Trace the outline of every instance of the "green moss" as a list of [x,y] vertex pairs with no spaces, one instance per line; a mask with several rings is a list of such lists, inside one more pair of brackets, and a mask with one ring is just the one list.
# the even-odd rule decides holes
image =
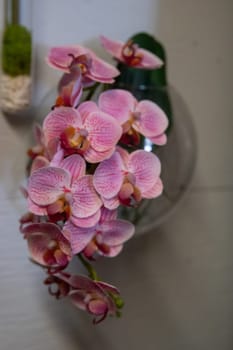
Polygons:
[[29,31],[24,26],[13,24],[15,25],[8,25],[3,34],[2,59],[2,64],[3,72],[11,76],[26,75],[30,75],[31,61],[31,35]]

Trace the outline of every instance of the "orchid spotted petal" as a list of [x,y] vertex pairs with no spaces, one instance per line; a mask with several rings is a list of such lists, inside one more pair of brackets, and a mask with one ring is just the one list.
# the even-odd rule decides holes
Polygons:
[[40,206],[45,206],[51,204],[57,200],[64,193],[64,189],[69,188],[71,179],[69,173],[63,169],[59,168],[51,167],[45,167],[37,170],[33,172],[33,173],[29,179],[28,184],[28,193],[31,200],[36,204]]
[[95,230],[92,228],[83,228],[75,226],[69,219],[64,226],[63,231],[64,236],[67,238],[70,243],[72,251],[73,254],[77,254],[81,252],[87,245],[91,240],[95,233]]
[[135,176],[135,185],[139,188],[142,193],[151,189],[157,180],[160,174],[161,170],[161,165],[159,159],[153,153],[147,152],[143,150],[139,150],[134,152],[130,156],[128,166],[129,171]]
[[102,205],[102,202],[97,194],[93,185],[93,177],[90,175],[85,175],[80,179],[73,183],[72,190],[72,198],[71,207],[72,213],[75,217],[80,218],[87,218],[92,215],[93,215],[99,210]]
[[119,191],[122,185],[123,179],[122,167],[123,167],[122,161],[120,156],[118,152],[115,152],[112,157],[106,160],[99,164],[94,174],[94,185],[98,193],[106,199],[110,199],[116,195]]

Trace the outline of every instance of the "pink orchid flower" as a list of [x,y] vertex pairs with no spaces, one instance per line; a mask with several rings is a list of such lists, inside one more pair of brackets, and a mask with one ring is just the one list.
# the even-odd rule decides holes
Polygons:
[[94,184],[96,191],[100,194],[105,207],[109,209],[115,209],[121,204],[129,206],[134,206],[143,198],[154,198],[160,195],[163,187],[160,177],[161,167],[159,159],[152,153],[142,150],[138,150],[130,154],[126,151],[119,147],[118,147],[117,151],[108,159],[99,164],[94,174]]
[[62,212],[60,213],[67,212],[67,219],[71,218],[82,227],[92,226],[98,222],[100,215],[100,207],[102,206],[102,202],[96,192],[93,185],[93,179],[92,175],[85,175],[85,169],[86,167],[84,159],[78,155],[72,155],[62,160],[59,167],[50,166],[40,168],[34,171],[30,177],[28,183],[28,206],[30,211],[37,215],[47,215]]
[[27,225],[22,228],[22,232],[24,235],[24,237],[27,241],[31,258],[36,262],[41,265],[49,267],[60,267],[65,268],[68,264],[71,259],[71,251],[69,242],[65,238],[62,234],[61,230],[57,225],[50,223],[33,223]]
[[119,296],[120,296],[118,289],[111,285],[101,281],[94,281],[87,277],[79,275],[70,275],[67,273],[60,272],[50,276],[45,280],[45,284],[49,285],[56,284],[57,286],[57,291],[52,293],[52,288],[50,288],[51,294],[58,298],[65,296],[69,296],[72,302],[76,307],[80,309],[88,312],[96,318],[93,319],[93,323],[98,323],[105,319],[107,315],[116,315],[119,308],[123,306],[116,301],[121,300]]
[[161,59],[152,53],[147,50],[140,48],[130,40],[128,42],[124,43],[120,41],[116,41],[109,39],[104,36],[101,36],[100,39],[102,45],[106,51],[119,61],[124,63],[129,66],[132,66],[138,68],[144,68],[151,69],[160,68],[163,63]]
[[117,211],[112,211],[102,208],[101,212],[101,216],[99,222],[93,228],[87,228],[77,227],[71,220],[64,225],[63,232],[64,235],[70,243],[73,255],[83,251],[86,257],[93,258],[95,254],[110,257],[114,257],[118,255],[121,251],[124,243],[132,237],[134,233],[134,225],[128,221],[124,220],[117,219]]
[[72,72],[74,68],[79,68],[81,72],[83,85],[86,86],[90,85],[93,81],[105,83],[113,83],[115,77],[119,75],[119,71],[113,66],[109,64],[103,60],[97,57],[95,53],[89,49],[83,47],[78,45],[74,45],[72,46],[68,46],[54,47],[50,49],[47,59],[46,58],[47,62],[50,66],[66,73]]
[[62,148],[66,150],[67,154],[77,153],[82,154],[87,161],[91,163],[97,163],[111,156],[114,151],[116,145],[120,138],[122,133],[122,129],[117,121],[111,116],[104,112],[100,111],[94,102],[88,101],[89,102],[82,103],[77,110],[73,108],[65,107],[56,108],[48,114],[43,123],[43,129],[47,145],[53,140],[58,139],[61,143]]
[[168,125],[168,121],[167,117],[161,108],[153,102],[148,100],[143,100],[139,102],[136,99],[129,91],[118,89],[113,89],[102,93],[99,98],[98,104],[101,110],[113,116],[122,126],[124,134],[131,135],[136,131],[149,139],[154,143],[158,145],[163,145],[166,143],[167,139],[165,132]]

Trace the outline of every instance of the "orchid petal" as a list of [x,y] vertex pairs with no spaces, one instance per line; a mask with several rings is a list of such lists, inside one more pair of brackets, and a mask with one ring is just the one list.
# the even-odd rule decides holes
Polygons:
[[143,100],[138,103],[136,110],[136,112],[138,112],[140,116],[138,121],[135,121],[134,125],[133,125],[135,129],[145,136],[148,137],[156,136],[162,134],[166,129],[168,125],[168,121],[167,117],[161,108],[157,105],[151,101]]
[[109,257],[115,257],[120,254],[123,249],[123,244],[119,245],[110,247],[109,252],[107,253],[103,253],[104,256]]
[[99,299],[93,299],[88,303],[87,308],[88,306],[88,311],[93,314],[97,316],[99,316],[107,313],[108,309],[108,305],[107,305],[106,301]]
[[139,47],[136,51],[136,55],[142,57],[142,59],[139,64],[140,67],[145,68],[154,69],[159,68],[163,65],[163,61],[157,56],[151,52],[147,50],[140,48]]
[[30,198],[30,197],[27,198],[28,206],[28,210],[34,214],[41,216],[44,216],[48,214],[47,209],[47,207],[45,206],[40,206],[34,203]]
[[102,202],[99,197],[95,190],[93,183],[93,177],[90,175],[86,175],[76,181],[75,181],[72,187],[72,193],[73,193],[71,206],[72,214],[77,217],[82,218],[86,218],[94,214],[99,210],[102,205]]
[[99,281],[95,283],[97,284],[97,285],[103,289],[105,293],[111,293],[117,295],[121,294],[120,293],[120,292],[116,287],[112,285],[102,281]]
[[70,185],[70,176],[68,172],[62,169],[53,167],[48,167],[44,168],[40,168],[33,173],[29,179],[28,186],[28,192],[31,199],[35,204],[44,206],[51,204],[57,200],[64,192],[64,188],[68,188]]
[[48,159],[43,156],[37,156],[33,161],[31,166],[30,173],[31,174],[38,169],[41,168],[48,166],[49,166],[50,163],[49,163]]
[[91,145],[96,151],[103,152],[113,148],[116,145],[120,138],[122,133],[122,129],[115,119],[109,115],[103,112],[99,111],[100,112],[94,112],[90,114],[86,117],[84,125],[89,134],[88,139]]
[[99,163],[111,157],[115,150],[115,148],[113,148],[109,150],[103,152],[99,152],[95,150],[90,146],[83,154],[83,155],[87,162],[92,163],[92,164]]
[[68,221],[67,221],[63,228],[63,232],[64,236],[68,239],[71,245],[72,252],[73,254],[77,254],[81,252],[87,245],[93,237],[95,233],[95,229],[93,228],[83,228],[75,226],[70,220]]
[[86,164],[84,160],[81,156],[77,154],[73,154],[73,155],[67,157],[61,162],[60,167],[64,169],[70,173],[71,177],[71,184],[76,180],[80,178],[85,175],[86,168]]
[[82,218],[77,217],[73,215],[70,218],[71,222],[75,225],[80,227],[87,228],[95,226],[98,222],[100,218],[100,210],[96,210],[98,211],[92,215],[88,217]]
[[86,53],[88,51],[83,48],[83,47],[76,45],[72,45],[74,46],[67,46],[55,47],[51,48],[48,54],[48,56],[46,60],[48,64],[52,67],[68,73],[69,71],[70,66],[74,58],[70,56],[72,55],[75,57]]
[[86,75],[92,79],[96,81],[102,82],[105,83],[113,83],[115,79],[112,79],[120,74],[120,73],[117,68],[116,68],[110,64],[99,58],[93,53],[92,54],[92,61],[89,72]]
[[135,98],[129,91],[118,89],[111,89],[113,90],[108,90],[102,93],[99,98],[98,103],[99,106],[101,110],[109,114],[115,118],[121,125],[131,118],[131,111],[132,113],[135,109],[136,105],[137,102]]
[[109,199],[105,199],[107,198],[101,197],[101,198],[103,202],[104,206],[105,207],[110,210],[114,210],[118,208],[120,204],[120,202],[117,195]]
[[122,220],[118,219],[119,220],[114,220],[102,223],[100,226],[99,230],[101,231],[101,234],[97,235],[97,240],[99,243],[103,243],[109,246],[114,246],[119,245],[130,239],[133,235],[135,231],[134,225],[126,220]]
[[91,101],[84,101],[78,106],[77,110],[80,114],[82,119],[83,124],[85,120],[88,115],[93,112],[98,112],[99,110],[99,109],[95,102]]
[[144,198],[149,198],[147,199],[154,198],[155,198],[161,195],[163,191],[163,184],[161,179],[159,177],[158,179],[151,189],[150,190],[143,192],[142,195]]
[[114,57],[115,57],[119,60],[121,60],[122,56],[121,54],[124,43],[120,41],[115,41],[108,38],[102,35],[100,37],[100,41],[105,50],[109,53]]
[[94,185],[98,193],[102,196],[107,199],[111,199],[112,197],[116,196],[120,189],[123,181],[122,165],[122,161],[119,153],[115,152],[110,158],[106,160],[99,164],[94,174]]
[[143,150],[139,150],[130,154],[129,162],[128,167],[129,171],[134,175],[136,180],[135,185],[142,192],[148,191],[154,184],[157,180],[160,174],[161,170],[161,165],[159,160],[157,156],[152,153]]
[[150,141],[155,144],[158,145],[160,145],[161,146],[166,144],[167,142],[167,136],[164,132],[164,134],[162,134],[158,136],[153,137],[149,137]]
[[85,293],[77,290],[72,290],[69,294],[71,301],[74,305],[75,306],[81,310],[85,311],[87,309],[86,304],[84,301],[85,297]]
[[56,108],[48,114],[44,121],[43,126],[44,133],[45,137],[47,143],[51,140],[55,138],[60,138],[60,136],[65,130],[67,128],[71,126],[76,127],[74,126],[80,127],[82,126],[81,117],[78,112],[74,108],[66,107],[58,107],[60,108]]

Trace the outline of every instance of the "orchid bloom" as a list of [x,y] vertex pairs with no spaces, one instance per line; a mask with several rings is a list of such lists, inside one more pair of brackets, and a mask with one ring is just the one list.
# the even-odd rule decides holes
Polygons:
[[48,114],[43,123],[43,128],[46,144],[50,144],[51,140],[57,139],[60,141],[62,148],[66,150],[67,154],[78,153],[82,155],[89,163],[97,163],[111,156],[114,151],[116,145],[120,138],[122,133],[122,129],[117,121],[111,116],[104,112],[100,111],[94,102],[89,101],[81,104],[77,110],[73,108],[64,107],[56,108]]
[[69,221],[64,225],[63,232],[64,235],[70,243],[73,255],[79,253],[83,251],[86,257],[93,258],[95,254],[110,257],[114,257],[120,253],[123,247],[123,243],[132,237],[134,233],[134,225],[128,221],[124,220],[117,219],[117,210],[112,211],[102,208],[101,211],[101,216],[99,221],[94,227],[90,228],[77,227],[77,226],[73,224],[72,220]]
[[27,241],[31,258],[36,262],[41,265],[49,267],[60,267],[65,268],[68,264],[71,259],[71,251],[69,243],[63,235],[60,229],[57,225],[50,223],[33,223],[25,226],[21,230],[24,235],[24,237]]
[[45,284],[49,285],[56,284],[58,289],[53,293],[51,287],[49,292],[57,298],[64,296],[69,296],[73,304],[77,307],[82,310],[87,311],[94,316],[93,323],[98,323],[105,319],[107,315],[117,315],[118,309],[123,306],[120,298],[120,294],[117,288],[111,285],[101,281],[94,281],[87,277],[79,275],[70,275],[67,273],[60,272],[50,276],[45,280]]
[[105,207],[111,210],[116,208],[121,204],[129,206],[134,206],[143,198],[154,198],[160,195],[163,187],[160,177],[161,167],[159,159],[152,153],[141,150],[134,151],[130,154],[125,150],[119,147],[118,147],[117,151],[108,159],[99,164],[94,174],[94,184],[96,191],[100,194]]
[[122,125],[123,133],[129,136],[139,133],[151,140],[154,143],[158,145],[162,145],[166,143],[167,139],[165,132],[168,125],[168,121],[167,117],[161,108],[153,102],[148,100],[143,100],[139,102],[136,99],[129,91],[118,89],[114,89],[101,93],[98,103],[101,110],[112,115]]
[[160,58],[149,51],[138,47],[138,45],[134,43],[130,40],[125,43],[119,41],[115,41],[105,37],[106,36],[101,36],[100,39],[102,45],[106,51],[119,61],[124,63],[129,66],[132,66],[136,68],[140,68],[153,69],[159,68],[164,64]]
[[83,86],[86,86],[93,82],[112,83],[114,82],[114,78],[119,75],[119,71],[113,66],[109,64],[103,60],[97,57],[95,53],[89,49],[83,47],[78,45],[71,46],[54,47],[50,49],[47,59],[47,63],[52,67],[61,71],[65,73],[73,73],[74,69],[79,69],[82,76],[82,80]]
[[86,167],[84,159],[78,155],[72,155],[62,160],[59,167],[50,166],[40,168],[34,171],[30,177],[28,183],[28,207],[31,212],[38,215],[47,215],[62,212],[60,213],[66,212],[68,220],[70,217],[82,227],[93,226],[99,220],[102,203],[94,188],[92,175],[85,175],[85,169]]

